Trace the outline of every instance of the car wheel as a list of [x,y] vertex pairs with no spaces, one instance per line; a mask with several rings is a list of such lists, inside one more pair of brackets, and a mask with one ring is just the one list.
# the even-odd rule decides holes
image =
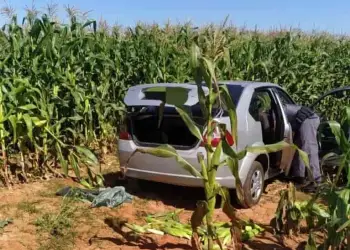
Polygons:
[[260,162],[254,161],[249,171],[246,179],[243,185],[244,196],[243,199],[245,199],[241,202],[242,207],[247,208],[253,207],[255,205],[259,202],[263,192],[264,188],[264,170],[262,165]]

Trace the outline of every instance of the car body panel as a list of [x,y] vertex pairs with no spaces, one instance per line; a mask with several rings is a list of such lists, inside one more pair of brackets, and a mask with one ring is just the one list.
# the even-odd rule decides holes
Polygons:
[[[292,147],[287,147],[282,150],[282,153],[280,165],[280,169],[287,175],[288,175],[290,170],[293,158],[295,154],[295,149]],[[283,136],[283,140],[289,144],[293,144],[293,133],[291,125],[288,121],[287,117],[284,111],[282,112],[284,132]],[[282,103],[280,97],[277,92],[275,94],[277,99],[278,105],[281,109]],[[284,92],[282,88],[281,90]]]
[[350,92],[350,86],[346,86],[344,87],[336,88],[332,90],[327,92],[318,98],[310,107],[310,108],[314,109],[316,105],[322,101],[325,97],[338,94],[341,92]]
[[[148,154],[136,153],[129,161],[126,175],[129,177],[164,183],[182,186],[197,187],[203,187],[203,181],[191,175],[185,170],[181,168],[174,158],[162,158],[154,156]],[[227,166],[224,166],[218,169],[216,180],[223,186],[230,188],[235,188],[235,179]],[[119,157],[121,165],[125,164],[137,147],[132,141],[120,140],[119,147],[124,149],[119,153]],[[259,155],[252,153],[247,153],[246,157],[239,162],[239,175],[241,180],[245,180],[251,165]],[[199,170],[201,169],[197,161],[197,157],[193,157],[199,152],[205,153],[205,149],[200,147],[195,150],[187,151],[177,151],[183,158]],[[255,143],[254,145],[259,146],[264,145],[261,143]],[[265,179],[269,179],[269,175],[265,175]],[[129,148],[129,152],[125,150]]]

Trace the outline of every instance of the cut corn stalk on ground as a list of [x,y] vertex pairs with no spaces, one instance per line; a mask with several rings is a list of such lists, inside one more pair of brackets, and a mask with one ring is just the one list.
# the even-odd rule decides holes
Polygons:
[[[127,224],[126,226],[130,229],[139,234],[151,234],[162,235],[166,234],[171,235],[175,237],[184,238],[190,240],[192,235],[192,231],[190,223],[181,223],[179,219],[179,214],[184,210],[176,210],[176,211],[164,214],[159,215],[147,215],[145,218],[146,224],[142,225],[142,226],[134,224]],[[214,224],[215,229],[218,236],[224,247],[231,243],[231,235],[230,233],[231,223],[218,222]],[[249,240],[253,238],[265,230],[252,222],[241,221],[242,225],[242,240],[245,241]],[[207,240],[207,229],[203,226],[198,229],[201,240],[204,244]]]

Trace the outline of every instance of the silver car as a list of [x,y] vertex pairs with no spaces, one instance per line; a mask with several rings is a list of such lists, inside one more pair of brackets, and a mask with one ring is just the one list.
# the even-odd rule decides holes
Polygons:
[[[159,106],[165,99],[165,91],[147,91],[148,89],[157,87],[164,88],[180,87],[188,91],[188,99],[184,101],[186,106],[190,107],[193,118],[199,126],[204,125],[198,100],[196,84],[185,84],[165,83],[163,84],[151,84],[139,85],[129,88],[124,99],[128,112],[124,129],[120,132],[119,145],[120,164],[123,166],[135,150],[140,147],[155,147],[165,143],[173,146],[181,156],[200,170],[197,160],[197,152],[205,153],[205,149],[197,138],[193,136],[181,118],[176,112],[173,106],[165,105],[161,126],[159,128]],[[238,142],[231,140],[231,146],[237,151],[243,150],[247,146],[270,144],[281,141],[292,142],[292,133],[291,128],[281,104],[291,104],[295,103],[285,91],[276,84],[252,82],[232,81],[234,82],[222,82],[218,84],[226,84],[230,94],[236,106],[238,121]],[[239,175],[243,185],[244,191],[245,206],[250,207],[258,203],[263,191],[265,181],[289,169],[295,152],[290,148],[286,148],[276,153],[260,154],[248,153],[239,163]],[[203,184],[201,180],[191,175],[178,165],[175,159],[165,158],[160,158],[150,155],[138,153],[131,158],[127,168],[126,176],[133,178],[191,187],[201,187]],[[235,189],[235,181],[228,167],[223,167],[218,170],[216,179],[221,185],[231,189]],[[218,122],[226,124],[229,131],[230,123],[227,111],[214,107],[214,117]],[[207,88],[203,86],[203,91],[207,93]],[[213,143],[217,142],[214,137]]]

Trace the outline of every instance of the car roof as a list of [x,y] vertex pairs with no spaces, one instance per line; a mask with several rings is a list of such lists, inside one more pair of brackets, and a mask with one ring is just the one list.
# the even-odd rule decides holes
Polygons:
[[[249,88],[254,89],[262,87],[281,87],[277,84],[267,82],[247,81],[240,81],[236,80],[238,81],[218,81],[218,84],[222,84],[231,85],[240,86],[244,88]],[[196,83],[192,82],[187,82],[189,83],[155,83],[147,84],[135,85],[138,86],[158,86],[168,86],[181,84],[193,86]]]
[[254,89],[262,87],[279,87],[279,85],[277,84],[266,82],[248,81],[221,81],[217,82],[220,84],[235,85],[242,86],[240,87],[246,88],[250,88]]
[[[140,105],[140,101],[145,106],[155,105],[153,104],[159,105],[161,101],[149,100],[141,100],[140,93],[144,91],[144,89],[150,88],[165,87],[181,87],[190,89],[192,93],[190,98],[192,102],[196,99],[192,98],[197,95],[197,85],[193,82],[186,83],[161,83],[145,84],[141,84],[129,87],[128,92],[124,98],[124,101],[127,106],[131,106],[135,104]],[[281,88],[279,85],[271,83],[265,82],[243,81],[219,81],[218,84],[221,85],[227,85],[228,90],[232,94],[231,90],[235,93],[239,93],[239,96],[236,96],[236,98],[240,99],[241,94],[253,93],[255,89],[260,88],[266,87],[270,87]],[[205,86],[204,81],[202,84],[204,92],[207,92],[208,90]],[[236,92],[235,86],[241,89]],[[194,105],[190,102],[185,105]]]

